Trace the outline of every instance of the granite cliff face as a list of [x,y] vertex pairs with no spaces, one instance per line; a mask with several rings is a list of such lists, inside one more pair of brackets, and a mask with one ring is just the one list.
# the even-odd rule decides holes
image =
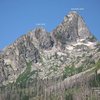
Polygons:
[[[76,13],[76,12],[73,11],[66,15],[60,25],[57,26],[52,32],[48,33],[43,27],[39,27],[33,30],[17,39],[14,43],[5,48],[4,48],[2,52],[0,52],[0,84],[6,85],[6,84],[14,82],[21,82],[20,78],[19,78],[22,74],[27,72],[26,77],[29,76],[26,80],[27,81],[36,77],[36,74],[32,74],[32,72],[36,71],[41,79],[45,79],[47,77],[49,78],[54,76],[59,77],[59,76],[64,74],[64,71],[67,66],[69,69],[69,66],[75,69],[81,68],[81,71],[85,71],[90,68],[93,65],[99,60],[100,60],[100,44],[90,32],[87,27],[81,16]],[[28,72],[27,70],[28,68]]]

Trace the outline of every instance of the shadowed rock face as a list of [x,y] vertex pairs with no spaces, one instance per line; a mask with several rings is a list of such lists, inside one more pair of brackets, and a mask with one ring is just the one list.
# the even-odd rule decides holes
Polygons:
[[50,33],[46,32],[47,31],[43,28],[36,28],[35,32],[35,36],[36,38],[39,42],[39,44],[40,48],[45,49],[47,49],[53,47],[54,42],[51,36],[50,37]]
[[[100,57],[100,50],[99,48],[100,46],[97,47],[98,42],[97,44],[95,37],[94,39],[91,33],[90,33],[83,20],[82,17],[75,12],[71,12],[66,16],[65,15],[64,19],[61,24],[56,27],[52,32],[48,33],[43,27],[39,27],[33,30],[17,39],[14,43],[5,48],[1,53],[0,51],[0,83],[5,84],[6,84],[9,82],[11,82],[16,81],[16,80],[20,74],[24,72],[27,67],[27,63],[33,62],[32,63],[31,68],[31,72],[34,70],[40,70],[39,76],[41,77],[39,78],[50,77],[51,77],[55,75],[54,68],[53,66],[59,66],[55,68],[57,72],[56,75],[62,74],[63,72],[64,67],[69,66],[71,66],[74,62],[74,66],[76,67],[80,67],[84,62],[84,67],[85,67],[90,64],[91,60],[92,61],[96,62]],[[91,55],[91,59],[89,58]]]

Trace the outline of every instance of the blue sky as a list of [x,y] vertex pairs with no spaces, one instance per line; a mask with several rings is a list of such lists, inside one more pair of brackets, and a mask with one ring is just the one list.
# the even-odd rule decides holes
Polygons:
[[1,49],[10,44],[14,42],[17,38],[26,33],[32,29],[38,25],[36,24],[45,24],[45,26],[46,30],[50,32],[51,31],[62,21],[64,16],[73,8],[79,8],[84,9],[78,11],[79,13],[84,19],[88,27],[91,32],[92,33],[96,36],[99,41],[100,39],[100,18],[100,0],[0,0],[0,49]]

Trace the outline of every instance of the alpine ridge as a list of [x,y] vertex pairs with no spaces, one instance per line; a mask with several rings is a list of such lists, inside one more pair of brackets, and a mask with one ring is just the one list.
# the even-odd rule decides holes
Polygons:
[[[80,86],[82,80],[83,83],[86,82],[93,79],[94,76],[91,77],[92,74],[93,76],[95,72],[100,73],[100,70],[95,68],[95,67],[100,61],[100,43],[95,37],[88,29],[83,19],[77,12],[73,11],[72,11],[67,15],[66,15],[61,23],[51,32],[47,32],[45,28],[43,27],[38,27],[24,35],[19,38],[13,43],[5,48],[4,48],[2,52],[0,52],[0,87],[4,86],[8,86],[9,84],[13,84],[13,83],[18,85],[20,84],[24,84],[31,83],[30,88],[32,84],[35,84],[35,79],[42,84],[42,88],[44,86],[45,88],[45,82],[49,81],[47,87],[44,91],[48,93],[49,96],[51,92],[56,91],[55,89],[55,85],[56,85],[58,86],[58,92],[60,87],[63,90],[71,88],[76,84]],[[29,99],[32,100],[71,100],[69,99]],[[87,79],[84,81],[83,75],[85,78],[88,77],[88,80]],[[62,78],[61,87],[59,85],[61,80]],[[79,99],[73,99],[76,100],[81,100],[79,96]],[[51,81],[52,77],[54,81]],[[76,79],[77,77],[77,82],[75,81]],[[40,94],[36,94],[38,95],[37,98]],[[55,84],[55,80],[56,80],[56,84]],[[6,99],[1,99],[4,100]],[[86,100],[88,99],[83,99]]]
[[[78,13],[74,11],[71,12],[69,12],[69,14],[65,16],[63,22],[62,20],[61,24],[56,27],[51,33],[46,32],[46,30],[42,27],[37,27],[37,28],[22,36],[18,39],[12,44],[4,49],[3,52],[0,53],[0,83],[8,81],[10,82],[16,81],[17,77],[25,70],[26,66],[26,62],[32,61],[32,70],[37,69],[39,69],[35,66],[40,66],[42,67],[38,67],[44,72],[47,68],[48,71],[48,69],[45,64],[45,66],[46,68],[45,70],[42,64],[43,63],[47,64],[47,60],[49,64],[54,62],[52,60],[56,61],[57,60],[59,70],[59,72],[61,67],[59,66],[65,66],[71,64],[73,61],[73,63],[77,62],[78,63],[75,64],[77,68],[79,64],[80,63],[81,63],[81,58],[83,60],[82,54],[83,55],[85,55],[85,60],[87,55],[92,57],[96,56],[97,59],[99,59],[99,55],[93,55],[93,53],[98,53],[97,50],[99,48],[96,48],[97,43],[98,43],[94,36],[92,35],[86,26],[85,23],[80,15],[78,15]],[[80,57],[80,62],[77,61],[77,57]],[[55,59],[55,54],[57,54],[56,56],[58,56],[57,59]],[[53,65],[51,64],[47,65],[50,67]],[[45,61],[41,62],[41,60],[42,59]],[[92,59],[92,58],[90,59],[95,60],[94,58]],[[44,75],[43,73],[43,78],[45,75],[45,74]],[[87,54],[85,53],[90,52]],[[86,58],[89,59],[89,58],[90,57]],[[62,64],[63,61],[63,65]]]

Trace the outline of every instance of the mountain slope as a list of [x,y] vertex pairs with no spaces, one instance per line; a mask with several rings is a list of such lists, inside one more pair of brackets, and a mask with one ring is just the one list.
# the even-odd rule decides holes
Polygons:
[[[0,84],[6,85],[6,84],[14,82],[20,83],[21,81],[18,82],[19,79],[21,79],[25,78],[26,81],[33,79],[38,75],[41,79],[50,78],[55,76],[57,77],[62,76],[66,78],[75,74],[86,70],[92,67],[100,58],[100,44],[90,32],[87,27],[81,16],[77,14],[78,13],[73,11],[66,15],[60,25],[57,26],[52,32],[48,33],[43,27],[39,27],[33,30],[17,39],[14,43],[5,48],[0,54]],[[68,71],[69,69],[69,72],[65,72]]]

